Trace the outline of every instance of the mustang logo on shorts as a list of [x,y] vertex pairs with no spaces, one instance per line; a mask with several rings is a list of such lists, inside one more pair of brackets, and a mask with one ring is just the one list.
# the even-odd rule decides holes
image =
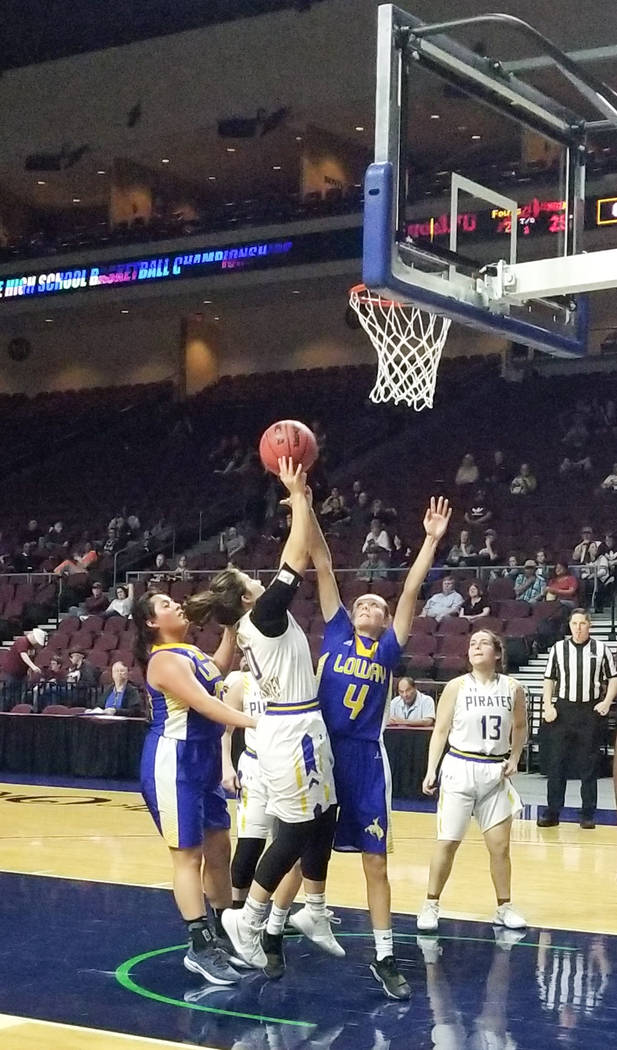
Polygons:
[[384,836],[384,832],[380,825],[379,821],[380,817],[375,817],[372,823],[365,827],[364,831],[369,834],[375,837],[378,841],[382,840]]

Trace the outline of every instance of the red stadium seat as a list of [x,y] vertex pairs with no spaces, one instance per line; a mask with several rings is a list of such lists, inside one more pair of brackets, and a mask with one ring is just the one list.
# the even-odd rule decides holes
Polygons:
[[467,635],[470,631],[470,625],[468,620],[459,616],[447,616],[438,623],[437,632],[440,635],[450,634],[457,635]]

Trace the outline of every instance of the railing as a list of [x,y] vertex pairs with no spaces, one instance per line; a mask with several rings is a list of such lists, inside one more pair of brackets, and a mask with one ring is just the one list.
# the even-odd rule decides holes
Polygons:
[[41,713],[47,706],[59,704],[72,708],[76,707],[90,709],[101,705],[102,698],[108,690],[101,686],[93,687],[80,686],[79,683],[38,683],[34,680],[24,679],[23,682],[0,683],[0,712],[9,712],[21,704],[30,704],[35,713]]

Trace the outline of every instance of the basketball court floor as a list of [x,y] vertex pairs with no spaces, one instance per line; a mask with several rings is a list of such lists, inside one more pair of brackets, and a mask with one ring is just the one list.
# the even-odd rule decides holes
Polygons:
[[[535,826],[536,804],[529,805],[513,830],[514,899],[531,924],[522,939],[494,928],[490,921],[494,905],[485,851],[477,829],[471,828],[442,901],[445,916],[439,938],[417,937],[413,918],[422,900],[434,835],[434,816],[428,803],[395,811],[395,850],[391,864],[396,950],[414,993],[410,1003],[387,1002],[367,970],[372,951],[364,905],[364,889],[358,857],[334,855],[327,896],[340,921],[337,932],[348,953],[344,960],[332,959],[298,936],[286,940],[288,972],[280,982],[270,982],[255,972],[231,990],[205,985],[182,968],[184,930],[172,902],[168,856],[137,793],[93,781],[68,785],[7,782],[0,783],[0,872],[1,916],[0,1047],[4,1050],[138,1050],[173,1045],[209,1047],[219,1050],[459,1050],[579,1047],[593,1050],[617,1046],[617,862],[615,816],[609,783],[602,786],[600,821],[595,831],[581,831],[573,808],[559,828],[541,831]],[[540,799],[544,783],[535,777],[521,785],[526,800]]]

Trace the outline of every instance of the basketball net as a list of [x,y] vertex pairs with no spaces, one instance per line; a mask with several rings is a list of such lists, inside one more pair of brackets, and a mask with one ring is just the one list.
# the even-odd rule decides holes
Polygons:
[[378,403],[390,401],[403,402],[417,411],[432,407],[438,366],[451,323],[450,319],[424,311],[410,303],[403,303],[385,299],[360,284],[351,289],[349,302],[377,352],[378,368],[375,385],[369,395],[372,401]]

